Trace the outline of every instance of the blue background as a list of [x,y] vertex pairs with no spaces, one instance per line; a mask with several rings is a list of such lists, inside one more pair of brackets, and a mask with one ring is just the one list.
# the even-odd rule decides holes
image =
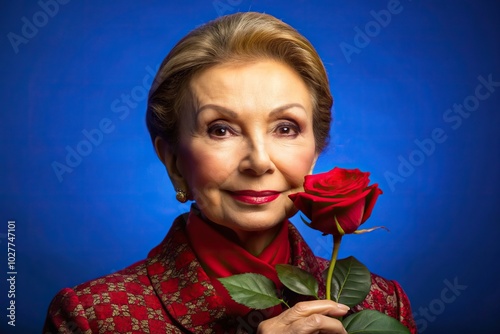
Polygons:
[[[161,241],[174,218],[188,207],[177,203],[163,167],[154,154],[144,121],[146,99],[144,93],[151,83],[151,71],[156,68],[173,45],[193,28],[221,14],[250,10],[271,13],[292,25],[312,41],[327,66],[335,102],[331,144],[318,161],[316,172],[326,171],[335,166],[367,170],[384,191],[367,226],[385,225],[392,231],[345,238],[340,256],[355,255],[374,272],[399,281],[410,297],[421,333],[475,333],[496,328],[500,290],[498,282],[499,165],[500,87],[494,87],[488,98],[481,100],[467,118],[445,119],[454,104],[472,103],[479,76],[500,82],[500,6],[498,1],[403,0],[385,27],[375,23],[372,11],[387,10],[388,1],[270,1],[222,0],[226,7],[216,8],[213,1],[73,1],[61,5],[52,16],[41,14],[42,6],[36,1],[1,2],[0,9],[2,105],[0,143],[2,159],[0,163],[0,269],[0,332],[5,333],[40,333],[48,303],[58,290],[120,269],[146,256],[149,250]],[[16,220],[16,328],[6,325],[7,220]],[[331,241],[294,219],[317,255],[329,256]],[[56,176],[54,161],[65,165],[69,149],[85,152],[80,162],[73,157],[71,170]],[[428,142],[437,127],[447,139],[421,154],[415,140]],[[10,41],[14,33],[21,37],[26,21],[38,23],[36,30],[24,28],[26,39],[21,44]],[[346,56],[341,47],[349,44],[358,51]],[[363,40],[357,37],[356,27],[371,34]],[[85,132],[94,133],[94,144],[86,144]],[[418,165],[404,171],[402,159]],[[388,182],[387,175],[399,175],[400,179]],[[101,139],[94,129],[104,129]],[[449,285],[460,285],[451,291]]]

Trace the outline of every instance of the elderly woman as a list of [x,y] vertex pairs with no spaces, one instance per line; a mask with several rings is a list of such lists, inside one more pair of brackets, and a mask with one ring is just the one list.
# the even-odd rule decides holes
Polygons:
[[[192,31],[173,48],[161,65],[150,92],[147,111],[147,125],[158,156],[165,166],[180,202],[194,201],[191,211],[177,218],[162,243],[152,250],[146,259],[116,273],[61,291],[54,299],[49,309],[44,332],[117,333],[346,333],[337,317],[367,308],[381,311],[399,320],[415,333],[408,300],[398,283],[373,275],[371,290],[365,301],[351,311],[347,306],[325,300],[309,301],[283,288],[273,268],[276,264],[289,263],[308,271],[320,281],[327,262],[315,256],[298,232],[287,219],[297,211],[288,195],[301,190],[305,174],[310,174],[320,153],[325,147],[330,128],[332,99],[324,67],[312,45],[292,27],[269,15],[254,13],[240,13],[217,19]],[[262,311],[253,311],[232,300],[217,278],[247,272],[259,273],[274,281],[287,297],[289,310],[278,306]]]

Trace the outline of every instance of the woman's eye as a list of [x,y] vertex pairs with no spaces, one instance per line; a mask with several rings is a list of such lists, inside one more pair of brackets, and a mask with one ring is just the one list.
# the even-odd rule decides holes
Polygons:
[[277,126],[276,130],[275,130],[278,135],[281,136],[291,137],[295,137],[300,133],[300,129],[299,128],[296,124],[290,123],[285,123]]
[[207,131],[210,136],[217,137],[225,137],[231,135],[232,131],[231,130],[227,125],[221,124],[215,124],[210,126],[209,126]]

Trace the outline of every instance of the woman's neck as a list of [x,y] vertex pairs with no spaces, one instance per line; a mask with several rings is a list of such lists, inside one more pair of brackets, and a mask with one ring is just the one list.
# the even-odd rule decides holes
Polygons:
[[238,239],[238,244],[251,254],[255,256],[259,256],[262,252],[275,238],[281,228],[281,223],[272,228],[264,231],[238,231],[232,230]]
[[232,229],[228,227],[212,222],[195,206],[192,207],[193,211],[206,222],[209,224],[220,233],[230,240],[233,240],[252,255],[259,256],[262,252],[275,238],[282,226],[281,223],[269,229],[262,231],[248,231]]

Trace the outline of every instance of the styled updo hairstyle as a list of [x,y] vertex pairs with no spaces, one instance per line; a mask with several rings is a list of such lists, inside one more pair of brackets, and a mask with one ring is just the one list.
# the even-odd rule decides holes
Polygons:
[[313,104],[313,129],[317,153],[324,149],[328,141],[331,119],[331,109],[333,101],[325,69],[319,56],[309,41],[289,25],[270,15],[252,12],[246,12],[221,17],[196,28],[178,42],[163,61],[150,89],[147,108],[146,122],[152,140],[159,136],[175,149],[179,137],[178,130],[179,118],[184,110],[190,80],[196,73],[216,65],[230,63],[252,62],[261,59],[271,59],[287,64],[299,74],[309,89]]

